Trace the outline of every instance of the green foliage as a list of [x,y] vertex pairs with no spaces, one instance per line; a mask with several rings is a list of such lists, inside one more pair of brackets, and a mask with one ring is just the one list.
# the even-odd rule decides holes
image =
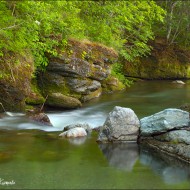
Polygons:
[[33,0],[27,1],[18,1],[2,0],[0,3],[0,55],[1,56],[8,52],[16,52],[22,54],[27,48],[32,52],[35,62],[35,66],[44,69],[48,63],[47,55],[55,56],[58,54],[57,49],[63,48],[67,45],[67,41],[69,37],[83,39],[85,38],[90,40],[99,42],[112,47],[119,51],[127,60],[131,60],[137,56],[145,55],[151,48],[146,44],[149,39],[153,39],[152,24],[155,22],[163,20],[164,11],[152,1],[135,0],[133,1],[107,1],[103,0],[97,1],[40,1]]
[[119,63],[116,63],[112,65],[112,68],[111,75],[115,77],[126,86],[127,86],[129,87],[132,83],[133,85],[133,81],[126,79],[123,73],[123,65]]
[[130,61],[131,61],[136,57],[144,55],[151,50],[147,43],[149,39],[153,39],[154,35],[152,29],[152,24],[159,21],[163,21],[165,11],[155,4],[154,1],[133,0],[135,1],[83,1],[81,4],[81,10],[80,15],[86,25],[85,31],[85,35],[91,40],[99,42],[112,47],[118,50],[123,57]]
[[166,10],[166,15],[163,23],[161,23],[154,25],[154,32],[159,36],[166,38],[169,45],[178,43],[184,47],[184,46],[188,47],[190,44],[190,26],[189,22],[190,18],[190,14],[189,10],[190,6],[190,1],[176,0],[166,0],[164,1],[156,1],[156,3],[160,6],[165,10]]

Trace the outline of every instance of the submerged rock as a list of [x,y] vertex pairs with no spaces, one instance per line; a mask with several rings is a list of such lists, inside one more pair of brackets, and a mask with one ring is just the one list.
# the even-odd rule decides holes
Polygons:
[[178,109],[166,109],[162,111],[150,116],[142,118],[140,121],[141,125],[140,130],[140,135],[143,136],[148,136],[158,134],[165,132],[169,131],[167,130],[177,129],[190,126],[189,125],[189,113],[185,111]]
[[87,133],[85,129],[80,127],[76,127],[76,128],[71,129],[60,134],[59,136],[62,137],[69,137],[67,138],[76,137],[82,137],[87,136]]
[[101,127],[97,142],[118,142],[133,141],[137,141],[137,139],[139,132],[139,127],[140,125],[139,120],[134,112],[134,111],[129,108],[125,108],[117,106],[112,110],[114,111],[110,112],[103,126],[104,127]]

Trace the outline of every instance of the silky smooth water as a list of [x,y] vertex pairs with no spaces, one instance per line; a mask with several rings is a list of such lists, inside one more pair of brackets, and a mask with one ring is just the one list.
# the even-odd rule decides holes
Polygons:
[[[190,189],[190,165],[145,147],[138,146],[134,143],[120,144],[96,144],[97,135],[94,131],[91,136],[83,138],[69,139],[64,139],[57,137],[66,125],[74,123],[89,123],[93,128],[103,124],[108,114],[116,105],[126,107],[132,108],[140,119],[141,118],[160,111],[166,108],[176,108],[185,103],[190,103],[190,83],[187,81],[185,85],[174,84],[169,81],[144,81],[133,84],[133,86],[125,91],[112,94],[104,95],[87,103],[80,109],[68,111],[52,110],[46,111],[54,127],[42,126],[32,122],[23,114],[19,113],[9,113],[0,119],[0,189],[100,189]],[[15,182],[12,184],[2,182]]]

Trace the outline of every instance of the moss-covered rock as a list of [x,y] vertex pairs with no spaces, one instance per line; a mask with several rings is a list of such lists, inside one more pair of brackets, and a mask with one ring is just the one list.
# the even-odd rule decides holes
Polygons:
[[0,60],[0,68],[1,66],[0,73],[0,104],[1,102],[0,108],[0,112],[7,111],[24,112],[25,110],[25,99],[27,96],[30,90],[30,83],[32,75],[34,71],[33,60],[30,52],[25,51],[22,55],[17,53],[10,52],[6,52],[6,53]]
[[46,105],[55,107],[64,108],[71,109],[81,107],[82,105],[80,101],[78,99],[64,95],[60,93],[53,93],[49,95],[46,102]]
[[[46,71],[38,76],[38,83],[42,93],[44,97],[49,96],[46,104],[53,106],[59,106],[60,102],[57,101],[61,96],[61,100],[65,98],[68,100],[66,104],[61,103],[61,107],[69,108],[78,107],[81,103],[78,102],[85,102],[97,97],[101,95],[102,91],[102,85],[106,83],[106,79],[111,75],[111,69],[110,65],[116,61],[118,57],[117,53],[113,49],[99,44],[86,41],[81,41],[70,39],[67,46],[63,51],[59,50],[59,56],[55,57],[48,57],[49,61],[49,65],[47,66]],[[115,79],[117,82],[113,85],[107,84],[108,86],[110,85],[109,91],[121,90],[121,83]],[[75,105],[73,105],[67,98],[69,97],[75,98]],[[56,96],[59,94],[59,98]],[[67,105],[71,103],[71,106]],[[55,98],[55,101],[52,99]]]
[[20,112],[24,112],[25,110],[25,97],[24,92],[20,90],[9,84],[5,84],[0,82],[0,112],[9,111]]
[[25,101],[27,105],[28,104],[31,105],[36,105],[43,104],[45,101],[45,99],[42,95],[37,84],[36,78],[35,80],[34,78],[31,82],[30,91],[28,94],[28,95]]
[[150,55],[146,57],[138,58],[133,62],[132,63],[125,61],[124,68],[124,72],[126,76],[148,79],[186,79],[190,78],[190,51],[186,50],[183,49],[177,46],[167,46],[164,40],[160,40],[158,39],[151,43],[153,49]]
[[107,93],[111,92],[118,91],[125,89],[125,85],[116,78],[112,76],[110,76],[105,80],[104,80],[102,84],[103,90],[103,92]]

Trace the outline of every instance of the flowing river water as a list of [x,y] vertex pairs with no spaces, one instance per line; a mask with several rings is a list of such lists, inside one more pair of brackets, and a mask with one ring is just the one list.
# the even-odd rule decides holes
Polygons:
[[150,149],[133,144],[96,144],[97,135],[94,131],[92,135],[85,138],[73,139],[59,139],[58,135],[66,125],[76,123],[88,123],[93,127],[97,127],[103,124],[109,112],[116,106],[128,107],[134,110],[139,119],[155,113],[167,108],[177,108],[184,103],[190,103],[190,81],[186,81],[186,85],[174,84],[170,81],[142,81],[136,83],[125,91],[104,95],[87,103],[81,109],[67,111],[55,110],[49,110],[46,112],[54,127],[42,126],[28,120],[24,114],[18,113],[8,113],[0,119],[0,189],[190,189],[190,165]]

